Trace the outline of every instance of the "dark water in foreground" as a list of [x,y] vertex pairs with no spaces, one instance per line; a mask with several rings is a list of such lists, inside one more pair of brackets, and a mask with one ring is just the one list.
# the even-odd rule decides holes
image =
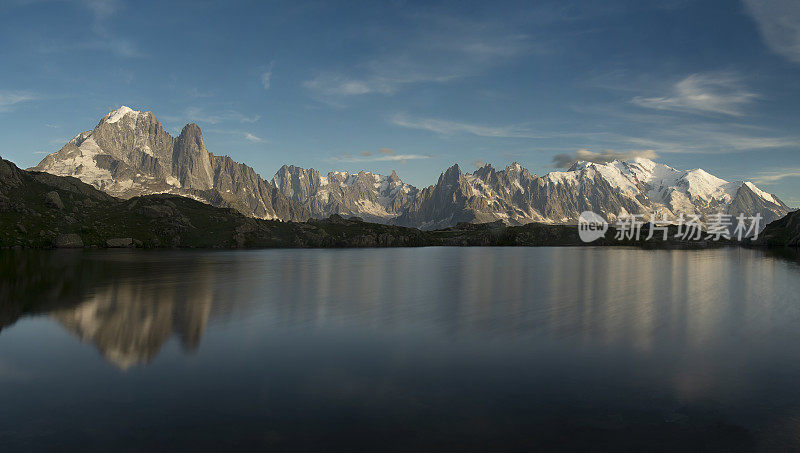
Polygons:
[[730,451],[799,449],[800,445],[800,267],[794,261],[751,250],[672,251],[596,248],[428,248],[381,250],[284,250],[213,252],[176,251],[0,252],[0,450],[77,449],[108,451],[171,448],[271,447],[275,450],[462,450],[617,449]]

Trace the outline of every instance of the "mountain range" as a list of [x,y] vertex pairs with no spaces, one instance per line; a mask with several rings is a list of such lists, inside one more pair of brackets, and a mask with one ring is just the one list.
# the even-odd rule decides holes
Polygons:
[[[381,223],[369,223],[355,216],[347,219],[335,214],[325,219],[311,218],[304,222],[257,219],[230,208],[221,208],[183,196],[172,194],[152,194],[123,199],[112,196],[71,176],[58,176],[43,172],[22,170],[0,157],[0,248],[145,247],[237,248],[252,247],[401,247],[420,246],[542,246],[579,245],[583,243],[576,225],[534,222],[512,227],[501,220],[483,223],[460,223],[453,227],[425,230]],[[736,241],[692,241],[679,237],[677,225],[669,226],[669,240],[649,243],[645,237],[633,238],[621,236],[613,224],[593,245],[658,247],[701,248],[730,245]],[[797,211],[767,225],[758,243],[748,243],[752,245],[796,245],[799,237]],[[19,289],[15,274],[3,275],[14,284],[0,285],[0,299]],[[0,329],[5,316],[0,309]]]
[[81,132],[56,152],[45,157],[33,170],[42,171],[61,176],[73,176],[114,196],[124,198],[157,193],[171,193],[187,196],[219,207],[232,207],[247,215],[263,219],[304,220],[311,216],[305,208],[286,197],[270,183],[264,180],[249,166],[233,161],[230,157],[213,155],[206,148],[200,128],[195,124],[187,124],[177,137],[171,137],[151,112],[139,112],[124,106],[103,117],[92,131]]
[[745,181],[728,182],[699,169],[681,170],[643,158],[603,163],[577,161],[567,171],[555,171],[539,176],[515,163],[499,170],[488,164],[468,174],[455,164],[441,174],[436,184],[420,189],[403,182],[395,172],[387,176],[364,171],[358,173],[330,172],[325,175],[316,170],[287,165],[280,168],[270,181],[265,180],[250,167],[225,156],[214,155],[206,149],[201,130],[196,124],[187,124],[176,139],[167,133],[151,112],[140,112],[124,106],[105,115],[93,130],[80,133],[58,151],[45,157],[33,170],[64,176],[73,176],[114,196],[124,198],[157,193],[171,193],[190,197],[216,206],[234,208],[246,215],[258,218],[299,221],[333,215],[357,216],[369,221],[427,229],[445,228],[462,222],[477,223],[500,221],[513,226],[533,222],[556,223],[575,223],[582,211],[595,211],[611,221],[624,214],[651,214],[675,220],[680,214],[706,216],[717,213],[763,215],[762,225],[786,215],[791,209],[778,198]]

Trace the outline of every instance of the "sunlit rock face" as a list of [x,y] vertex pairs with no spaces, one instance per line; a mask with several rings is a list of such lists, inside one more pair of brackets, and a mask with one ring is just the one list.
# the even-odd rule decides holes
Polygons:
[[418,192],[416,188],[403,182],[394,171],[388,176],[364,171],[354,174],[346,172],[330,172],[324,177],[316,170],[284,165],[275,175],[272,180],[273,185],[285,195],[303,205],[314,217],[324,218],[334,214],[346,216],[357,216],[369,221],[389,223],[407,208],[416,197]]
[[397,224],[428,229],[449,227],[461,222],[489,222],[499,220],[512,225],[534,222],[576,223],[582,211],[593,211],[612,221],[625,214],[643,214],[646,222],[653,213],[659,219],[665,217],[673,221],[681,215],[698,215],[704,219],[713,214],[721,213],[733,215],[762,216],[761,226],[786,215],[790,209],[776,196],[763,191],[750,182],[741,181],[729,182],[709,174],[701,169],[683,171],[646,159],[639,158],[628,161],[616,161],[605,163],[577,162],[565,171],[554,171],[540,177],[515,163],[499,171],[488,164],[472,173],[464,173],[457,164],[442,173],[436,184],[422,190],[396,220]]
[[73,176],[114,196],[125,198],[156,193],[173,193],[188,196],[218,206],[235,208],[247,215],[265,219],[304,220],[310,216],[303,207],[286,197],[258,175],[251,167],[233,161],[227,156],[216,156],[207,151],[200,127],[195,124],[187,124],[176,139],[167,133],[152,112],[140,112],[124,106],[104,116],[93,130],[80,133],[58,151],[47,156],[32,170],[42,171],[61,176]]

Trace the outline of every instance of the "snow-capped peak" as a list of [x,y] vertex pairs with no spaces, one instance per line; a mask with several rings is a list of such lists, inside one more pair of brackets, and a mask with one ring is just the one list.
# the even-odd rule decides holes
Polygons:
[[134,110],[129,107],[123,105],[119,108],[110,112],[103,119],[104,122],[109,123],[116,123],[127,115],[132,115],[134,120],[139,116],[142,112]]
[[748,181],[742,184],[746,186],[760,197],[772,203],[777,204],[778,203],[772,194],[766,192],[756,187],[753,183]]
[[651,172],[655,169],[658,164],[652,160],[646,158],[640,157],[636,157],[626,162],[631,165],[637,165],[646,171]]

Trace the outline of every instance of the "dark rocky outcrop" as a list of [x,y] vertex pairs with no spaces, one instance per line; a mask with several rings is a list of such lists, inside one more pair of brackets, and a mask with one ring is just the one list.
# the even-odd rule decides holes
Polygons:
[[778,246],[800,247],[800,209],[788,214],[784,217],[768,224],[762,232],[755,243],[759,245]]

